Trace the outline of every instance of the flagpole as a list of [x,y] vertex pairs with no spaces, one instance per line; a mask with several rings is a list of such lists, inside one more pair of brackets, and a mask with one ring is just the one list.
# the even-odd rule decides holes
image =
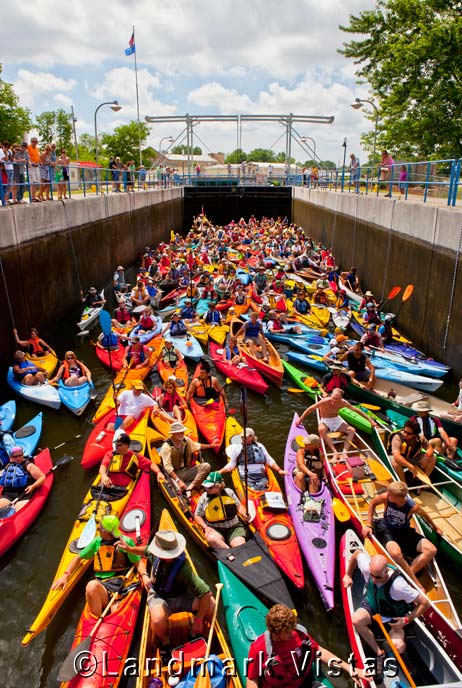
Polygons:
[[138,81],[137,72],[137,55],[135,35],[135,26],[133,26],[133,33],[135,49],[134,53],[135,71],[136,90],[137,112],[138,129],[139,149],[139,165],[142,166],[141,138],[140,118],[139,101]]

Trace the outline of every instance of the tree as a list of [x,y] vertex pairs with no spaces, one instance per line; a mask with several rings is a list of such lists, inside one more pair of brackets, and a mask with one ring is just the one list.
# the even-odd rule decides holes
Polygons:
[[35,124],[38,130],[39,141],[42,145],[48,143],[55,142],[58,148],[63,147],[70,151],[72,143],[72,133],[71,114],[60,108],[55,111],[45,111],[36,117]]
[[95,161],[95,137],[89,134],[85,133],[80,135],[78,143],[79,155],[79,161]]
[[[172,154],[187,155],[188,153],[188,146],[184,145],[177,145],[172,148],[171,152]],[[202,149],[198,146],[194,146],[192,154],[195,155],[202,155]]]
[[225,161],[225,163],[236,164],[238,164],[248,159],[248,157],[246,153],[240,148],[239,149],[235,149],[233,152],[226,156]]
[[[138,121],[131,121],[129,124],[116,127],[113,134],[103,133],[99,139],[99,141],[107,156],[111,155],[118,156],[125,162],[132,159],[139,162],[139,144]],[[141,147],[144,144],[149,134],[149,128],[145,123],[141,122],[140,127]]]
[[[452,158],[462,156],[462,86],[460,54],[460,38],[462,34],[462,16],[460,0],[377,0],[376,9],[361,12],[358,16],[350,16],[349,26],[340,26],[343,31],[361,36],[343,44],[342,54],[353,60],[357,67],[356,74],[361,83],[368,82],[379,109],[379,144],[401,157]],[[362,138],[366,145],[371,149],[371,134]],[[375,119],[372,111],[368,118]]]
[[248,159],[252,161],[259,162],[274,162],[274,152],[270,149],[266,149],[258,148],[251,151],[248,155]]
[[0,130],[2,140],[8,140],[10,143],[22,141],[26,133],[32,126],[32,122],[29,109],[18,106],[19,99],[14,90],[12,84],[1,80],[2,66],[0,63]]

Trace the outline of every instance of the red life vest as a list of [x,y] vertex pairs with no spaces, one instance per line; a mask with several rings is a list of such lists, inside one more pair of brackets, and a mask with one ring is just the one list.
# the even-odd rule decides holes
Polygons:
[[139,323],[142,329],[147,330],[154,328],[155,322],[151,316],[142,316],[140,319]]
[[39,342],[39,338],[37,336],[36,338],[32,338],[28,339],[29,349],[29,353],[38,355],[43,354],[44,351],[42,347]]
[[119,323],[124,324],[128,323],[130,321],[131,317],[130,312],[126,309],[123,310],[119,308],[115,310],[115,318]]

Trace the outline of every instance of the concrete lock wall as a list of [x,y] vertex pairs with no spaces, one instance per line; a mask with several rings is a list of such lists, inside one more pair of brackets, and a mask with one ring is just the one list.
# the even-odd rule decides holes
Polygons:
[[23,336],[30,325],[38,326],[44,334],[79,305],[79,282],[85,292],[91,284],[99,288],[111,277],[117,264],[129,266],[137,260],[144,245],[155,245],[163,240],[169,240],[170,230],[180,231],[183,218],[183,190],[175,188],[143,192],[93,196],[65,201],[0,208],[0,252],[7,288],[6,292],[4,281],[0,274],[0,306],[3,316],[0,331],[0,352],[9,358],[14,346],[11,321],[7,299],[9,295],[16,325]]
[[462,268],[460,255],[462,232],[462,210],[457,208],[438,207],[416,202],[317,190],[293,188],[293,221],[304,227],[306,233],[328,247],[333,246],[336,258],[343,270],[356,265],[363,289],[371,289],[377,298],[385,298],[392,287],[399,284],[402,288],[401,294],[386,305],[385,310],[396,312],[402,303],[401,296],[407,284],[414,284],[414,291],[410,299],[404,304],[397,324],[415,344],[429,355],[452,366],[457,377],[462,374]]

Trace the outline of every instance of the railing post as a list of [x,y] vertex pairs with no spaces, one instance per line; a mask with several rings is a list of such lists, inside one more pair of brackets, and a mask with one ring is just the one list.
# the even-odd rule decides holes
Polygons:
[[452,206],[455,206],[457,201],[457,197],[460,180],[460,175],[462,162],[462,158],[458,158],[455,170],[453,185]]
[[425,182],[424,199],[424,203],[426,203],[428,192],[428,186],[430,178],[431,170],[431,164],[429,161],[427,164],[427,169]]
[[457,163],[455,159],[454,158],[451,162],[451,168],[450,173],[448,190],[447,197],[447,204],[449,207],[452,203],[453,187],[455,179],[455,171]]
[[84,197],[86,197],[86,185],[85,172],[84,168],[81,168],[82,175],[82,179],[83,191]]
[[411,170],[411,166],[409,163],[407,166],[407,173],[405,189],[405,198],[407,201],[408,197],[408,194],[410,178]]
[[49,179],[50,193],[50,197],[52,201],[53,199],[53,190],[54,174],[54,170],[55,168],[50,165],[49,168]]

